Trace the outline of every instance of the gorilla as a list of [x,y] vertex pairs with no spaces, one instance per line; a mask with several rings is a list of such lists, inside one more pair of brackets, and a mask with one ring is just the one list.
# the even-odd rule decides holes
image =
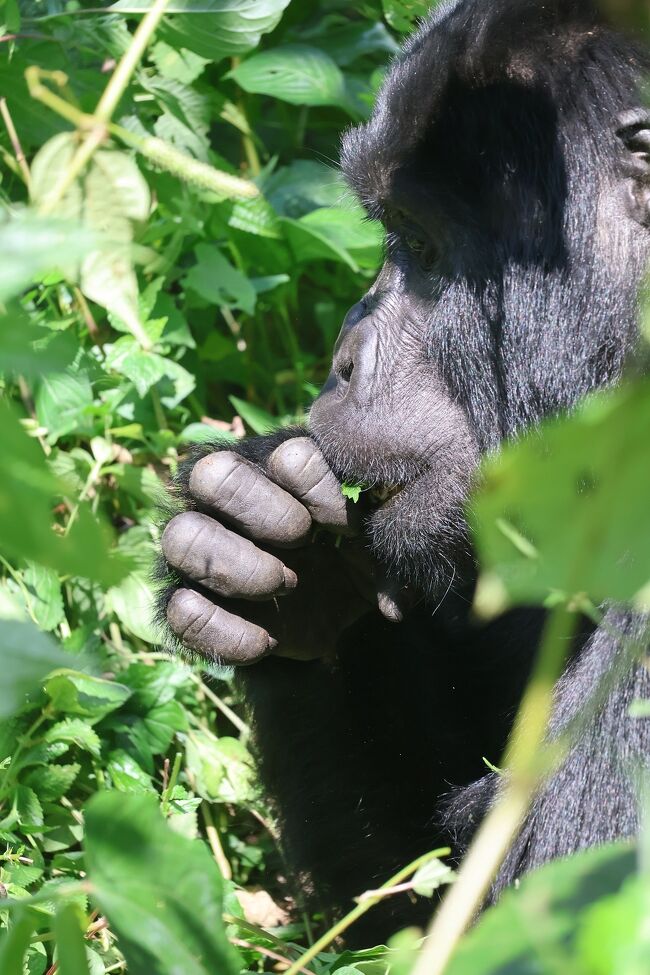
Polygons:
[[[570,410],[585,393],[617,383],[638,342],[637,295],[650,252],[650,118],[638,89],[650,65],[646,50],[610,26],[591,0],[452,0],[439,6],[408,41],[388,72],[370,120],[342,136],[342,173],[370,216],[385,226],[385,262],[373,286],[345,316],[329,375],[305,427],[203,448],[181,466],[174,511],[162,534],[164,592],[161,609],[171,644],[208,661],[238,666],[238,679],[251,711],[263,782],[276,806],[286,860],[309,904],[335,913],[423,852],[447,843],[458,858],[494,796],[496,775],[487,771],[483,756],[499,761],[538,644],[544,612],[521,607],[481,626],[471,615],[476,566],[464,510],[481,456],[548,416]],[[650,695],[649,671],[637,665],[620,681],[536,800],[497,878],[492,896],[529,869],[552,858],[636,832],[637,806],[629,766],[650,754],[650,724],[627,716],[631,699]],[[611,609],[602,627],[584,623],[557,689],[551,735],[574,716],[621,651],[620,633],[635,633],[639,622],[624,609]],[[430,903],[394,896],[372,911],[352,932],[359,944],[384,939],[395,928],[426,919]],[[366,487],[357,505],[341,492],[345,482]]]

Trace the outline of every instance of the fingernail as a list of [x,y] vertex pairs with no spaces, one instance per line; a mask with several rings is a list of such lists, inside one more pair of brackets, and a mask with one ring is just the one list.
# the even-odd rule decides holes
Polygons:
[[294,589],[297,585],[298,579],[296,573],[286,566],[283,566],[284,584],[284,589],[289,590]]

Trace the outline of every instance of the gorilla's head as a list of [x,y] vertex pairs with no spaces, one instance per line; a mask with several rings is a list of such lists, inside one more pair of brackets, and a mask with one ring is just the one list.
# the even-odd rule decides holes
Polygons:
[[370,290],[348,313],[336,346],[331,374],[311,413],[310,429],[337,473],[345,479],[380,486],[388,499],[373,513],[370,525],[376,545],[404,572],[427,551],[427,572],[446,555],[452,563],[461,528],[459,509],[479,454],[542,417],[570,407],[583,393],[616,380],[635,341],[636,293],[650,250],[650,116],[642,107],[637,87],[648,66],[647,58],[626,38],[610,30],[588,0],[459,0],[441,6],[413,38],[390,70],[369,123],[349,131],[343,138],[342,165],[347,179],[371,217],[381,220],[386,230],[385,263]]

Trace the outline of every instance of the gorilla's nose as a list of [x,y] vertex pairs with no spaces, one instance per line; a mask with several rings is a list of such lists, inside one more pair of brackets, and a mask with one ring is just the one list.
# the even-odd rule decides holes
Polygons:
[[348,323],[349,315],[346,320],[333,360],[333,373],[336,379],[336,391],[341,397],[349,395],[360,404],[367,403],[371,398],[375,373],[377,366],[378,346],[379,342],[377,330],[371,319],[364,311],[363,316],[352,325]]

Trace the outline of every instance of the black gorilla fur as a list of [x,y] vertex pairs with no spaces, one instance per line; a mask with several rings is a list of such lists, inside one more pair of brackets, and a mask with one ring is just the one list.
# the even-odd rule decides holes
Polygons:
[[[418,854],[449,841],[459,855],[494,794],[494,775],[484,773],[483,754],[498,761],[536,648],[543,617],[538,610],[518,610],[480,628],[468,616],[474,574],[462,509],[478,456],[546,416],[568,409],[588,391],[617,382],[636,344],[636,294],[648,256],[649,120],[640,107],[638,84],[649,63],[633,42],[609,29],[588,0],[458,0],[440,7],[410,40],[387,77],[370,122],[344,135],[342,163],[347,179],[371,215],[387,225],[387,262],[376,284],[347,318],[335,352],[332,373],[311,414],[309,430],[338,479],[405,487],[400,494],[366,514],[365,533],[372,551],[392,581],[425,597],[397,627],[375,611],[361,615],[337,636],[336,659],[302,661],[269,656],[239,674],[253,716],[264,783],[276,802],[287,861],[314,903],[336,909],[349,908],[353,896],[375,886]],[[629,701],[650,695],[648,671],[639,665],[621,681],[536,802],[500,873],[495,892],[533,866],[579,848],[636,832],[637,810],[629,767],[650,755],[650,723],[628,717]],[[638,635],[641,622],[620,609],[596,630],[586,625],[558,687],[552,735],[576,714],[620,649],[614,632]],[[430,904],[395,897],[373,912],[353,936],[361,944],[428,915]],[[302,431],[248,440],[235,449],[263,472],[275,446]],[[209,511],[186,487],[199,455],[186,464],[181,490],[184,506]],[[171,628],[205,654],[187,620],[180,623],[178,602]],[[180,573],[187,600],[210,589]],[[291,612],[288,594],[278,617]]]

